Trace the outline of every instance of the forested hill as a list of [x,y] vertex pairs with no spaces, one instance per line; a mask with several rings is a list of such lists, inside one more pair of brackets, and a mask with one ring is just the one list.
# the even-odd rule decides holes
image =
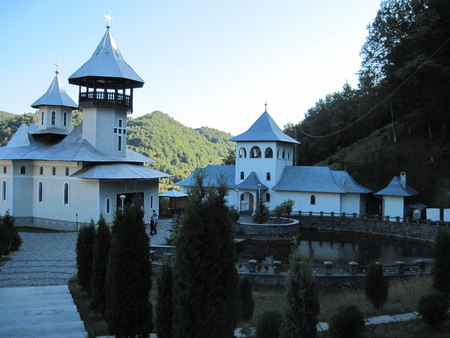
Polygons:
[[186,127],[169,116],[159,111],[133,119],[128,120],[127,135],[128,148],[147,156],[157,161],[159,163],[150,164],[152,168],[174,175],[175,182],[185,178],[197,167],[204,167],[210,164],[222,164],[221,159],[228,155],[229,151],[234,148],[234,143],[228,141],[233,135],[218,130],[205,127],[194,129]]
[[[153,159],[158,162],[149,164],[153,168],[175,176],[169,180],[176,182],[187,177],[196,167],[204,167],[210,164],[222,164],[222,158],[228,155],[229,151],[234,149],[234,143],[228,141],[233,135],[218,130],[205,127],[194,129],[186,127],[169,116],[159,111],[136,118],[129,118],[127,128],[127,140],[128,148]],[[32,113],[21,115],[17,115],[4,112],[0,112],[0,146],[5,146],[23,122],[27,125],[35,123],[37,115]],[[73,117],[73,127],[82,122],[82,113],[74,112]]]

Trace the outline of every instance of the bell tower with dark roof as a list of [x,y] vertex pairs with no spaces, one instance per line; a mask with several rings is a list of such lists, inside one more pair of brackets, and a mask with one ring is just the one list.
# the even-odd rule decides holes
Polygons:
[[133,89],[143,87],[144,82],[134,70],[125,62],[111,33],[109,24],[112,19],[108,14],[104,17],[108,20],[107,31],[89,60],[69,78],[69,83],[79,85],[79,108],[83,109],[83,137],[87,140],[97,149],[113,157],[120,158],[126,158],[126,139],[127,113],[133,113]]

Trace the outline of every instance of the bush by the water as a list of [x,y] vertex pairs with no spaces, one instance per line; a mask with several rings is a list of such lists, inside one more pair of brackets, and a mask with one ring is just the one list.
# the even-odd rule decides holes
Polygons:
[[356,305],[350,304],[340,304],[337,308],[333,315],[331,317],[329,323],[329,330],[331,337],[336,338],[348,338],[359,337],[364,329],[365,325],[364,317],[362,313]]
[[261,313],[257,320],[256,329],[256,338],[279,338],[280,330],[282,322],[282,312],[278,310],[274,310],[270,309],[265,311]]
[[383,307],[387,299],[389,291],[389,281],[386,276],[383,275],[383,265],[377,262],[372,262],[369,266],[365,281],[365,292],[367,297],[372,303],[375,309],[379,309]]
[[447,296],[443,291],[433,290],[421,297],[418,304],[418,312],[425,320],[429,325],[436,325],[441,323],[448,319],[448,313],[449,301]]

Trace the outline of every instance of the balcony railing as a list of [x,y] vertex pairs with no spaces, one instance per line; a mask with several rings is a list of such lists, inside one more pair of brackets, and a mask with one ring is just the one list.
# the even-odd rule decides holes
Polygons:
[[81,92],[79,96],[79,108],[108,108],[115,109],[113,108],[123,109],[132,112],[132,96],[120,93],[112,92],[97,91],[95,92]]

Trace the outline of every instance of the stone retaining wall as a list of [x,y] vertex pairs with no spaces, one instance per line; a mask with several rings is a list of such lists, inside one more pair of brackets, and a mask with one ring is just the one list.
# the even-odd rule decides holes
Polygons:
[[74,222],[56,220],[52,219],[33,217],[14,217],[15,221],[15,225],[20,226],[27,226],[39,228],[55,230],[62,231],[78,231],[80,227],[84,225],[88,225],[88,223]]
[[394,222],[383,220],[369,219],[353,217],[331,217],[303,216],[304,215],[298,217],[300,224],[300,228],[315,229],[320,230],[349,232],[364,233],[376,235],[393,237],[419,241],[434,242],[439,227],[435,225],[424,225],[415,223],[401,222]]

